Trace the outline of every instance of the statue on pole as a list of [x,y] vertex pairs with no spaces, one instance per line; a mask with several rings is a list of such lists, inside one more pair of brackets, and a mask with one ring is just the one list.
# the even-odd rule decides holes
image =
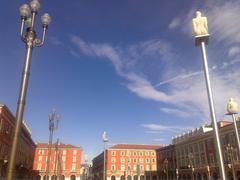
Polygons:
[[200,11],[196,11],[196,16],[192,21],[193,28],[193,32],[195,37],[195,43],[197,46],[203,41],[207,44],[208,44],[208,40],[209,36],[208,29],[207,18],[202,16],[201,12]]

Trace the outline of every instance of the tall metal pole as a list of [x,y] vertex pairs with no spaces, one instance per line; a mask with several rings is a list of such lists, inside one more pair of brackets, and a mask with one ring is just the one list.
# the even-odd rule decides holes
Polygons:
[[232,114],[232,117],[234,125],[235,132],[237,141],[238,151],[238,156],[240,159],[240,141],[239,134],[236,121],[236,117],[235,114]]
[[59,139],[57,139],[57,141],[55,145],[55,158],[54,171],[55,179],[53,180],[57,180],[58,172],[58,164],[59,150],[58,152]]
[[103,132],[102,136],[102,140],[104,144],[104,159],[103,164],[104,162],[103,169],[103,180],[106,180],[106,142],[108,142],[108,140],[107,133],[105,132]]
[[16,115],[16,119],[12,144],[10,155],[9,163],[7,173],[7,180],[12,180],[14,175],[16,160],[16,155],[19,137],[22,125],[26,96],[30,71],[32,52],[34,47],[43,45],[47,28],[51,20],[50,15],[46,14],[42,17],[43,29],[43,35],[42,40],[36,39],[36,34],[34,28],[35,22],[35,18],[38,10],[40,6],[38,0],[32,0],[30,4],[31,10],[31,20],[30,24],[26,29],[26,34],[24,34],[25,23],[30,13],[30,9],[28,5],[26,4],[25,4],[20,7],[21,21],[21,38],[23,42],[24,42],[26,46],[25,59],[23,69],[21,82],[19,95],[18,99]]
[[195,38],[195,45],[198,46],[200,45],[201,47],[202,56],[204,68],[204,72],[206,84],[208,99],[210,111],[211,118],[214,129],[215,138],[217,147],[216,146],[218,156],[218,160],[220,171],[220,178],[221,180],[225,180],[226,178],[223,160],[222,152],[219,134],[214,105],[212,92],[209,75],[208,65],[206,51],[205,47],[205,43],[208,44],[209,35],[208,30],[207,19],[206,17],[202,17],[202,15],[200,11],[196,11],[196,16],[197,17],[192,20],[193,30]]
[[225,180],[226,178],[224,166],[222,152],[220,140],[218,129],[217,121],[216,118],[214,105],[213,98],[213,96],[210,81],[208,66],[207,58],[206,54],[205,43],[204,41],[201,41],[201,48],[203,61],[204,67],[204,72],[206,84],[208,97],[209,104],[211,117],[214,128],[215,138],[217,146],[217,152],[219,161],[220,165],[219,163],[220,172],[222,180]]
[[49,115],[49,130],[50,132],[49,139],[48,154],[47,159],[46,174],[45,174],[47,179],[49,179],[49,178],[50,164],[51,151],[52,147],[53,133],[55,129],[56,129],[58,125],[59,117],[56,113],[56,110],[53,110]]

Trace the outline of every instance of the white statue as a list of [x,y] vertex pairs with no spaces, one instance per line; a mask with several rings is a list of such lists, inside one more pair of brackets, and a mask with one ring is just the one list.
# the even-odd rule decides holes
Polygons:
[[192,21],[193,26],[194,36],[200,36],[209,35],[208,32],[207,18],[206,17],[202,17],[201,14],[201,12],[200,11],[196,11],[196,19],[195,17]]
[[229,114],[237,114],[238,112],[238,105],[236,101],[235,102],[233,98],[230,98],[230,99],[227,105],[227,110]]

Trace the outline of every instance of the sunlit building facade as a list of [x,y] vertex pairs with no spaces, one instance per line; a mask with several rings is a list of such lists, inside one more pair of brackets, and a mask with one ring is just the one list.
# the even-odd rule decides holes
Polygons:
[[[111,147],[106,150],[106,160],[105,158],[106,166],[106,179],[109,180],[125,180],[123,179],[132,180],[157,179],[156,173],[157,171],[157,159],[156,150],[161,146],[153,145],[146,145],[124,144],[118,144]],[[102,180],[103,178],[104,153],[102,153],[93,159],[93,174],[94,180]]]
[[[82,148],[68,144],[64,144],[60,143],[61,144],[53,144],[50,157],[49,176],[52,179],[57,178],[61,180],[80,180],[81,163],[82,153]],[[38,143],[37,146],[35,153],[34,164],[33,169],[39,172],[38,179],[42,179],[40,180],[46,179],[47,158],[48,154],[48,144],[46,143]]]

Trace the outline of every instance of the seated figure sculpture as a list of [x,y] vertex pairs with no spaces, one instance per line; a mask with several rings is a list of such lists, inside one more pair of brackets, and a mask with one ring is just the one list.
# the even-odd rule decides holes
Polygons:
[[206,17],[202,17],[201,14],[201,12],[200,11],[196,11],[196,19],[195,17],[192,21],[193,27],[194,36],[196,37],[197,36],[207,36],[209,35],[208,32],[207,18]]

